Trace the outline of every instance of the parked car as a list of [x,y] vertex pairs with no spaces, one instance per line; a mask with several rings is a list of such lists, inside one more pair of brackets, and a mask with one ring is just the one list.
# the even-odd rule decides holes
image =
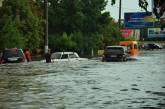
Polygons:
[[163,47],[161,45],[153,43],[152,43],[148,44],[148,45],[147,49],[150,50],[158,49],[162,49]]
[[128,55],[127,47],[123,46],[107,46],[104,51],[103,61],[109,62],[110,61],[127,61]]
[[[75,52],[56,52],[51,54],[51,58],[52,62],[61,61],[78,61],[89,60],[86,58],[80,58],[79,55]],[[46,61],[44,60],[43,60],[44,62]]]
[[14,48],[10,49],[6,49],[2,51],[2,56],[0,60],[1,65],[2,64],[7,63],[17,63],[26,62],[26,58],[22,49]]

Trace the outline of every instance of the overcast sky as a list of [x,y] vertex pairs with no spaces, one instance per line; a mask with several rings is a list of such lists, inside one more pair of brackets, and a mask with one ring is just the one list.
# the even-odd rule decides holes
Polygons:
[[[145,10],[142,10],[138,5],[138,1],[140,0],[121,0],[122,2],[122,8],[121,12],[122,12],[121,16],[122,20],[124,17],[124,13],[127,12],[141,12]],[[116,4],[112,6],[111,5],[111,0],[108,0],[108,4],[106,8],[106,11],[109,11],[111,16],[112,17],[117,21],[119,17],[119,0],[116,0]],[[151,0],[147,0],[149,4],[148,9],[150,12],[151,10]]]

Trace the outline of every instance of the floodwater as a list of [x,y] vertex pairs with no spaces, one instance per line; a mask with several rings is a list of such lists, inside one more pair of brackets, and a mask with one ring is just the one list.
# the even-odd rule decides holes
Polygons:
[[77,62],[67,62],[49,63],[51,64],[43,63],[38,61],[34,62],[19,64],[14,64],[0,65],[0,109],[165,109],[165,50],[156,50],[152,51],[142,51],[137,59],[125,62],[101,62],[97,60],[93,60]]

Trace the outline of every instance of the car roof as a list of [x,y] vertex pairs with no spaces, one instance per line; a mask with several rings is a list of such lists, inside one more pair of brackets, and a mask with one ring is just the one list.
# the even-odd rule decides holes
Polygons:
[[126,48],[123,46],[106,46],[106,48]]
[[4,51],[17,50],[23,50],[20,48],[5,48]]

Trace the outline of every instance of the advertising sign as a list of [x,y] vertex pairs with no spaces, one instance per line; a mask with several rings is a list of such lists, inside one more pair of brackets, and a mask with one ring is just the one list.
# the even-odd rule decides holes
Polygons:
[[162,30],[159,28],[148,28],[148,38],[165,38],[165,29],[163,30]]
[[141,39],[140,38],[140,30],[138,29],[122,29],[120,30],[123,37],[126,38],[135,38],[137,40]]
[[154,21],[153,16],[152,18],[152,13],[150,12],[137,12],[135,13],[125,13],[124,16],[124,23],[125,27],[130,28],[147,27],[153,27]]
[[134,31],[131,29],[122,29],[120,30],[123,37],[126,38],[128,38],[132,35],[130,34]]

